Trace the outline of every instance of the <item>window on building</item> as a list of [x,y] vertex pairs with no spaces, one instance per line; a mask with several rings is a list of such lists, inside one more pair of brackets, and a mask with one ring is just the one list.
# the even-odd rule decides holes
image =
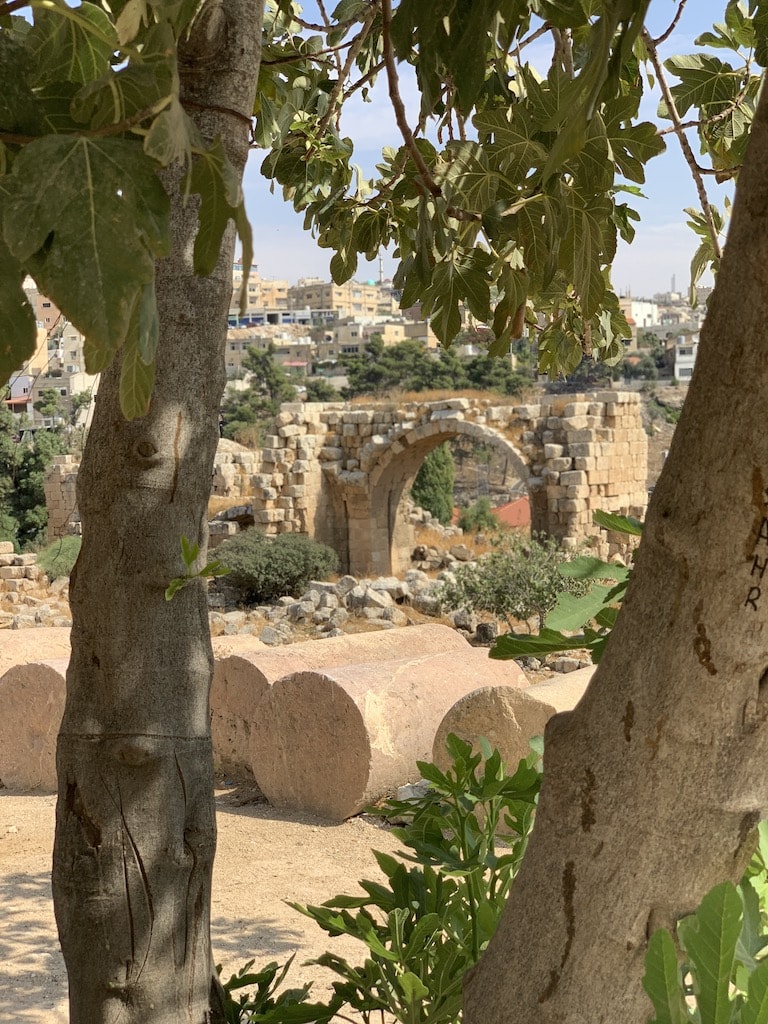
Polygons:
[[692,368],[687,367],[685,368],[680,368],[677,375],[680,379],[692,377],[692,372],[693,372]]

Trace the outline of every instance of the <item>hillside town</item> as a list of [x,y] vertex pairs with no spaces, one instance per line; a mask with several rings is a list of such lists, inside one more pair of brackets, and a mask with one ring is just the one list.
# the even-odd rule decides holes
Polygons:
[[[245,272],[242,262],[233,264],[233,294],[227,339],[226,372],[234,390],[248,373],[244,362],[250,350],[269,352],[298,385],[314,377],[331,379],[335,384],[344,383],[344,360],[361,355],[374,336],[387,347],[414,340],[437,357],[440,343],[418,307],[400,309],[400,296],[390,280],[349,281],[342,286],[316,278],[300,278],[296,283],[265,277],[255,265],[247,274],[247,307],[241,312],[238,298]],[[30,278],[24,288],[37,317],[38,341],[34,354],[9,380],[4,404],[31,430],[63,423],[86,424],[99,379],[86,370],[83,334],[61,314],[54,302],[39,293]],[[654,379],[656,375],[685,384],[692,375],[708,289],[700,289],[698,306],[692,308],[684,295],[674,289],[674,278],[671,291],[646,298],[623,295],[619,302],[633,332],[626,345],[623,376]],[[483,327],[465,316],[465,328],[454,347],[455,355],[466,358],[483,354]]]

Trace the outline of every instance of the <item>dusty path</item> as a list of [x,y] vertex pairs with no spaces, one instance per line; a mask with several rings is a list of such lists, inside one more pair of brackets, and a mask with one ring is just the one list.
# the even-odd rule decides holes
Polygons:
[[[330,825],[309,816],[277,811],[263,803],[238,806],[229,792],[217,796],[219,840],[214,879],[212,926],[215,955],[226,976],[253,957],[257,966],[275,959],[282,962],[293,952],[298,953],[289,978],[296,982],[314,979],[317,995],[327,990],[328,973],[316,967],[302,967],[303,961],[329,949],[357,959],[363,948],[351,939],[331,939],[314,923],[283,904],[284,899],[317,904],[340,892],[355,892],[358,878],[379,876],[370,848],[393,852],[398,844],[392,835],[365,819],[353,819],[341,825]],[[67,1024],[67,997],[65,971],[58,948],[50,894],[50,864],[53,836],[55,798],[51,796],[11,796],[0,789],[0,1024]]]

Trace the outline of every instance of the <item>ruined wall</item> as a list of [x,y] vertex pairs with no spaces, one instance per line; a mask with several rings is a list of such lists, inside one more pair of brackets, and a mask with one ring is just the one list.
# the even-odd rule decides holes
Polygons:
[[[283,405],[262,450],[254,453],[222,440],[215,462],[211,498],[241,505],[221,527],[220,537],[252,522],[272,535],[285,532],[306,533],[334,546],[349,571],[387,573],[405,558],[411,536],[403,515],[403,498],[426,453],[444,441],[463,434],[504,449],[527,486],[531,498],[532,530],[556,536],[568,548],[587,545],[604,558],[624,550],[627,538],[607,535],[591,524],[595,509],[642,517],[646,506],[647,440],[641,421],[641,400],[636,393],[606,391],[590,395],[542,397],[539,402],[524,405],[502,404],[499,399],[456,398],[436,402],[378,403],[365,406],[342,403],[291,403]],[[45,484],[50,517],[49,536],[60,536],[66,522],[77,522],[74,495],[76,465],[71,455],[57,458]]]

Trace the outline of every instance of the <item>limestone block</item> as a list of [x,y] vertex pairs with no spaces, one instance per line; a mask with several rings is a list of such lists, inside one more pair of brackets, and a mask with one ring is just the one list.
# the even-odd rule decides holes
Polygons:
[[[338,822],[362,810],[366,805],[417,777],[416,761],[430,758],[435,731],[447,711],[459,698],[490,678],[500,686],[522,686],[527,681],[519,668],[508,663],[491,661],[484,650],[467,647],[458,658],[455,651],[436,654],[420,654],[394,660],[299,672],[276,681],[262,703],[253,732],[253,771],[258,785],[273,805],[305,810]],[[409,629],[373,635],[387,640]]]
[[586,472],[578,470],[574,470],[567,472],[562,472],[560,476],[560,483],[564,486],[582,486],[588,484],[588,478]]
[[225,654],[222,647],[214,648],[216,661],[210,700],[214,760],[228,770],[251,770],[252,750],[252,728],[263,696],[277,679],[297,671],[349,664],[358,664],[427,652],[451,651],[464,652],[471,649],[460,634],[446,626],[427,624],[397,630],[392,633],[364,633],[308,641],[275,648],[262,644],[250,637],[229,637],[217,639],[214,644],[227,644],[232,647]]
[[520,689],[509,686],[486,685],[464,696],[446,712],[436,731],[431,758],[438,767],[444,770],[451,764],[446,748],[448,734],[454,733],[478,750],[481,737],[487,739],[491,746],[499,750],[509,772],[513,772],[521,759],[527,756],[531,738],[542,735],[547,722],[555,713],[572,710],[581,698],[594,671],[594,666],[570,673],[564,677]]
[[14,546],[12,542],[6,541],[2,541],[0,544],[0,555],[12,555],[14,552]]
[[63,658],[47,661],[37,661],[11,667],[0,679],[0,705],[3,710],[0,720],[0,779],[9,791],[55,793],[57,788],[55,759],[57,735],[63,713],[65,696],[65,676],[68,659]]
[[13,666],[41,660],[68,658],[70,653],[70,632],[69,628],[51,627],[38,627],[40,628],[18,629],[3,631],[0,643],[0,677]]
[[24,568],[25,567],[12,565],[10,566],[0,566],[0,579],[17,579],[24,578],[25,573]]

